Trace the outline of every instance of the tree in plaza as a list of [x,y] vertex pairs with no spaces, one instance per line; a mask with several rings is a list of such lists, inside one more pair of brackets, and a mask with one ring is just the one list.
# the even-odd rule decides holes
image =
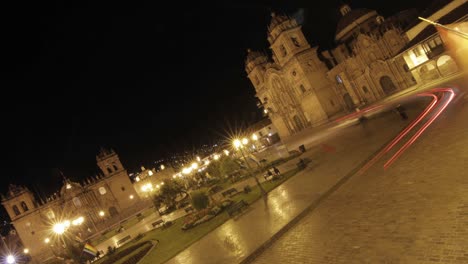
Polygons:
[[222,156],[219,160],[211,162],[207,168],[207,172],[211,175],[218,178],[222,178],[224,175],[228,175],[236,170],[238,170],[240,167],[238,163],[235,159],[229,156]]
[[158,208],[163,204],[164,204],[168,207],[172,206],[175,204],[177,196],[185,194],[187,195],[187,191],[185,188],[184,184],[181,180],[177,179],[172,179],[174,180],[164,180],[164,184],[161,187],[158,193],[153,196],[153,201],[157,208]]
[[196,210],[201,210],[207,208],[210,202],[208,195],[204,192],[200,191],[196,191],[191,193],[191,197],[192,205]]

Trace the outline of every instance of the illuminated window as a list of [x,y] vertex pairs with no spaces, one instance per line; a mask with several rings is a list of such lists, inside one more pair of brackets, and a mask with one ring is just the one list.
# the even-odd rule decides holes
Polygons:
[[413,49],[413,53],[416,54],[414,55],[418,57],[421,56],[421,53],[419,49],[418,48],[414,48],[416,49]]
[[99,189],[99,193],[102,195],[106,194],[106,192],[107,192],[105,187],[100,187]]
[[336,75],[336,80],[338,84],[342,84],[343,82],[340,76],[341,75]]

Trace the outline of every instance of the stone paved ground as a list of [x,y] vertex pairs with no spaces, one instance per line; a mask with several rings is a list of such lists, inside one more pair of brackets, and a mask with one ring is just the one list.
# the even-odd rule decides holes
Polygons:
[[461,102],[447,110],[400,159],[386,171],[382,171],[382,162],[378,163],[363,175],[356,175],[298,223],[253,262],[258,264],[265,263],[456,263],[468,263],[468,104]]
[[[238,263],[246,258],[299,215],[352,170],[359,166],[361,162],[371,156],[386,142],[393,138],[407,123],[403,122],[393,113],[387,113],[369,122],[366,126],[354,125],[333,132],[324,131],[332,137],[324,138],[333,151],[320,145],[316,146],[308,145],[308,150],[302,157],[307,157],[313,160],[306,170],[293,177],[268,194],[268,200],[260,200],[250,205],[250,209],[240,216],[228,221],[171,259],[166,263],[192,263],[196,264],[219,263]],[[410,109],[410,116],[414,117],[421,110],[415,109]],[[283,166],[294,166],[293,160]],[[381,131],[382,126],[386,126],[385,130]]]

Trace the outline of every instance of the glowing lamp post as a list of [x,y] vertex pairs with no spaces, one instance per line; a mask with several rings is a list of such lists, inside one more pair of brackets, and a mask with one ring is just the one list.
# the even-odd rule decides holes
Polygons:
[[262,195],[265,196],[266,194],[266,192],[261,185],[257,177],[252,173],[252,169],[246,158],[244,153],[243,150],[244,145],[247,145],[249,142],[247,138],[243,138],[242,141],[238,139],[235,139],[233,142],[235,149],[239,150],[239,151],[244,159],[246,164],[248,168],[249,175],[255,179],[256,183],[260,190]]
[[12,255],[8,255],[6,258],[6,263],[11,264],[17,263],[16,262],[16,260],[14,256]]

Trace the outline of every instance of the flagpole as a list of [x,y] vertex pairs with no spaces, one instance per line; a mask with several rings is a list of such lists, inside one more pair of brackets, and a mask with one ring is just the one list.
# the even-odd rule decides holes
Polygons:
[[430,20],[425,18],[419,17],[417,17],[421,20],[430,24],[435,25],[433,26],[438,26],[452,32],[465,38],[468,39],[468,34],[455,29],[453,29],[441,24]]

